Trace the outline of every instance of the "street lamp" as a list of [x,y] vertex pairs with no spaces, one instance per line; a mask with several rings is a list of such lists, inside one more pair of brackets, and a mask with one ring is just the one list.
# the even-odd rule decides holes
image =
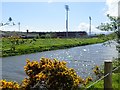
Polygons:
[[69,6],[67,5],[65,5],[66,13],[66,36],[68,39],[68,16]]

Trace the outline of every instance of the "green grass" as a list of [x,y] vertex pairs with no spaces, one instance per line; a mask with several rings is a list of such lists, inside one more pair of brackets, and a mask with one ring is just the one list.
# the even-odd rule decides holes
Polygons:
[[[120,90],[120,73],[113,73],[112,76],[112,86],[113,90]],[[91,87],[86,90],[104,90],[104,80],[102,80],[100,81],[92,86],[93,87]],[[93,82],[88,85],[88,86],[93,83],[95,82]]]
[[[36,40],[30,39],[25,39],[23,40],[25,43],[17,45],[15,45],[15,51],[12,51],[11,49],[12,45],[10,41],[10,39],[5,38],[1,40],[2,44],[0,45],[2,48],[0,49],[2,52],[1,57],[10,56],[19,55],[32,53],[46,51],[59,49],[63,49],[77,46],[80,46],[92,44],[101,43],[107,41],[107,39],[103,38],[84,38],[86,39],[78,38],[62,39],[58,38],[52,39],[34,39]],[[19,40],[21,42],[22,40],[23,39]]]

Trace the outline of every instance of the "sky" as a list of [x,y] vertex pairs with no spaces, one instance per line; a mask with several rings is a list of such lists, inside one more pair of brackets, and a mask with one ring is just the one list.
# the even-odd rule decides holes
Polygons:
[[[0,3],[0,7],[2,7],[1,13],[2,13],[0,17],[2,17],[0,21],[0,23],[4,23],[8,22],[8,18],[11,17],[12,19],[12,20],[9,26],[8,25],[2,26],[0,28],[1,30],[6,31],[19,31],[18,21],[19,23],[20,21],[20,31],[25,31],[28,29],[31,33],[32,31],[41,32],[59,32],[66,31],[65,25],[66,19],[66,14],[65,5],[68,5],[69,7],[69,11],[68,13],[69,17],[68,19],[69,23],[69,27],[68,31],[89,31],[89,16],[91,17],[92,25],[91,27],[93,35],[95,33],[101,33],[103,32],[95,28],[102,22],[107,22],[109,21],[107,17],[106,18],[106,14],[109,14],[113,16],[117,16],[118,7],[117,6],[117,2],[120,1],[120,0],[101,0],[101,2],[98,0],[97,2],[93,1],[70,1],[65,2],[65,0],[59,1],[52,0],[40,1],[32,0],[31,2],[30,0],[25,2],[25,1],[20,0],[22,1],[15,2],[14,0],[8,1],[9,0],[4,0]],[[13,27],[12,24],[14,21],[15,25]]]

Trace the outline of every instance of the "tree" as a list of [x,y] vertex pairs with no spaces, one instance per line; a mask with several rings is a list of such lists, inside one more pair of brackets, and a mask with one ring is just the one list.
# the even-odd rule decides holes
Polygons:
[[9,20],[10,23],[12,20],[12,18],[10,16],[8,20]]
[[117,46],[118,54],[118,59],[120,59],[120,17],[110,16],[108,13],[107,17],[109,18],[110,22],[108,23],[100,23],[102,24],[97,27],[97,28],[104,31],[115,31],[113,32],[117,35],[117,39],[116,40],[118,44]]
[[120,27],[120,22],[119,24],[120,17],[110,16],[108,13],[107,17],[111,20],[110,21],[109,23],[100,23],[102,24],[97,27],[97,28],[101,30],[108,31],[112,31],[117,32],[118,31],[118,27]]

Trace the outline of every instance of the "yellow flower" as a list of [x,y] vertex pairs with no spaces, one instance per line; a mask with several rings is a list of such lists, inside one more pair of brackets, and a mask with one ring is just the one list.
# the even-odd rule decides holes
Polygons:
[[21,87],[20,86],[18,83],[14,82],[8,82],[5,80],[1,80],[0,83],[1,83],[0,87],[3,88],[7,89],[12,88],[13,90],[17,90]]

